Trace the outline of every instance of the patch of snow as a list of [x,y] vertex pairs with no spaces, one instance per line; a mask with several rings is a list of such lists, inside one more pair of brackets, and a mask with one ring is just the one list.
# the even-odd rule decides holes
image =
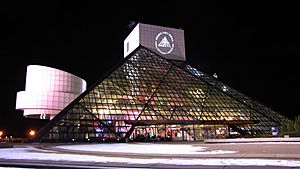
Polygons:
[[207,147],[194,146],[190,145],[174,144],[153,144],[149,143],[149,144],[145,143],[141,144],[131,144],[126,143],[122,144],[96,144],[72,145],[56,146],[56,148],[66,149],[70,150],[89,151],[105,152],[124,153],[130,153],[151,154],[221,154],[230,153],[234,153],[237,151],[227,151],[219,150],[211,151],[207,151]]
[[23,169],[25,168],[21,168],[11,167],[0,167],[0,169]]
[[0,159],[16,159],[37,160],[41,160],[64,161],[89,162],[99,162],[104,163],[113,162],[135,164],[158,164],[181,165],[199,165],[222,166],[232,166],[230,165],[239,166],[277,166],[300,167],[300,161],[294,160],[281,160],[259,159],[213,159],[191,158],[187,159],[179,158],[134,158],[112,157],[108,157],[88,155],[61,154],[54,153],[34,152],[35,148],[26,147],[28,148],[14,148],[0,149]]

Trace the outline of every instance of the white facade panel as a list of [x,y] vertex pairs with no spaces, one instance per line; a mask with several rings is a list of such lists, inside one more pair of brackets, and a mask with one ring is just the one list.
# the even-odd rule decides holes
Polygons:
[[72,74],[53,68],[44,66],[34,65],[29,65],[27,68],[26,81],[26,85],[25,90],[28,91],[59,91],[75,93],[82,93],[86,88],[86,82],[82,79]]
[[20,110],[24,110],[24,116],[28,117],[37,118],[52,118],[77,97],[86,89],[86,81],[74,75],[67,72],[49,67],[36,65],[29,65],[27,68],[26,78],[26,82],[25,91],[21,91],[17,93],[16,105],[16,109]]
[[127,37],[124,41],[124,58],[137,48],[140,44],[140,37],[139,24],[137,24],[137,25]]

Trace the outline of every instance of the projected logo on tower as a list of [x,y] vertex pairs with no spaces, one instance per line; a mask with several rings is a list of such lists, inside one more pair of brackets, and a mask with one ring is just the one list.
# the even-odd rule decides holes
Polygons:
[[145,24],[139,23],[131,32],[124,41],[124,58],[128,55],[141,45],[146,48],[151,50],[166,59],[171,60],[186,61],[185,50],[184,36],[184,32],[182,29],[178,29],[159,26]]
[[162,32],[158,33],[155,39],[155,46],[156,48],[160,53],[165,55],[171,53],[173,51],[174,47],[174,41],[173,37],[170,33],[166,32]]

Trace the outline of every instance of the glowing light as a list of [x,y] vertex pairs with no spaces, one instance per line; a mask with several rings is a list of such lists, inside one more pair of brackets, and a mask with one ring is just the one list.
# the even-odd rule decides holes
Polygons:
[[3,131],[0,131],[0,137],[2,137],[4,133]]
[[222,88],[224,92],[228,91],[228,87],[227,86],[223,86]]
[[29,135],[33,137],[34,135],[35,137],[36,132],[34,130],[30,130],[29,133]]

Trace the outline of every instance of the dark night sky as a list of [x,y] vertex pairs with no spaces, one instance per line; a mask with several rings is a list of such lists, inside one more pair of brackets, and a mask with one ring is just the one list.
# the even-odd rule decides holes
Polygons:
[[169,27],[180,28],[185,31],[185,39],[187,62],[206,73],[211,75],[216,72],[221,81],[239,91],[270,106],[275,110],[290,117],[299,114],[298,110],[300,89],[300,71],[299,46],[300,21],[297,4],[273,1],[250,1],[251,3],[237,1],[233,2],[223,1],[218,2],[210,0],[188,5],[171,1],[159,2],[146,1],[137,6],[126,7],[130,4],[117,5],[118,1],[111,5],[106,5],[99,3],[80,3],[73,1],[69,3],[53,2],[47,3],[43,1],[31,2],[11,2],[0,5],[1,30],[0,28],[1,84],[0,129],[6,130],[9,134],[16,135],[30,128],[38,128],[43,122],[36,120],[25,119],[20,111],[15,110],[16,93],[25,89],[26,66],[33,64],[48,66],[63,70],[84,78],[90,85],[113,66],[121,61],[123,57],[123,41],[131,30],[131,24],[139,22]]

